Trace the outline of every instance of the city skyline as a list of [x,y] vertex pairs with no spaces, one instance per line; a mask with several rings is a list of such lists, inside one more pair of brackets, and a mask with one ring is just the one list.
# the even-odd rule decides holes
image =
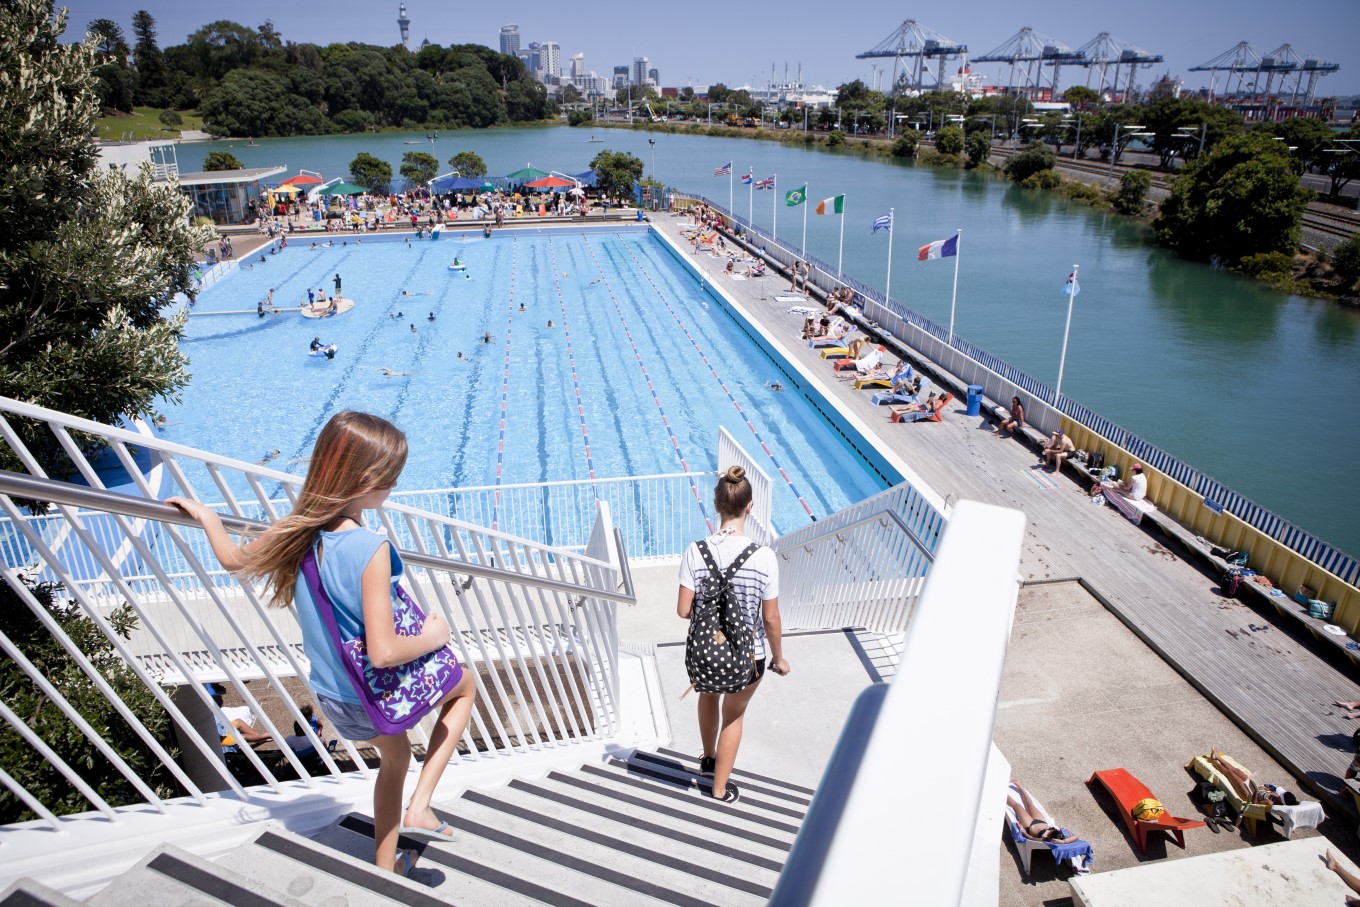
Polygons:
[[[1164,63],[1138,70],[1137,82],[1145,88],[1167,72],[1191,89],[1209,85],[1209,73],[1188,71],[1245,40],[1262,53],[1288,42],[1302,55],[1340,65],[1341,71],[1320,81],[1319,96],[1360,94],[1360,49],[1345,21],[1354,21],[1354,0],[1315,0],[1304,18],[1265,0],[1199,6],[1164,0],[1149,0],[1132,8],[1103,8],[1067,0],[1040,0],[1021,9],[991,0],[971,7],[906,9],[883,0],[864,0],[854,16],[813,22],[788,16],[787,8],[761,1],[742,9],[739,23],[696,26],[678,42],[674,17],[661,10],[634,8],[626,21],[564,15],[560,6],[531,0],[511,14],[484,9],[451,11],[428,0],[405,0],[413,50],[425,39],[440,45],[477,43],[499,50],[501,26],[518,24],[521,48],[533,42],[558,44],[563,62],[584,52],[590,68],[606,78],[614,69],[645,55],[665,77],[665,86],[766,84],[773,63],[776,81],[794,77],[801,63],[803,81],[833,87],[856,78],[872,83],[875,62],[885,88],[884,67],[891,68],[892,60],[858,60],[854,57],[882,42],[908,17],[968,47],[970,58],[988,53],[1026,25],[1077,48],[1103,30],[1166,59]],[[286,41],[321,44],[352,41],[387,46],[399,44],[398,2],[334,0],[323,18],[304,9],[257,0],[239,0],[228,19],[254,28],[269,18]],[[131,15],[141,8],[154,15],[161,47],[183,43],[188,35],[215,19],[200,8],[164,0],[79,0],[69,3],[68,39],[78,38],[94,18],[113,18],[131,38]],[[987,84],[1005,84],[1008,67],[1003,64],[974,65]],[[1064,66],[1060,89],[1085,82],[1085,71]]]

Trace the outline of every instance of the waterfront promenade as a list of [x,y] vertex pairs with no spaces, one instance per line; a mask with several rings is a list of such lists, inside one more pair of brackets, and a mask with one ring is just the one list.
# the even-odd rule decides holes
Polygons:
[[[892,450],[943,498],[975,500],[1023,510],[1028,520],[1021,574],[1027,583],[1077,579],[1300,781],[1336,818],[1353,812],[1341,777],[1352,756],[1350,733],[1356,726],[1329,704],[1335,699],[1360,699],[1360,684],[1272,614],[1219,594],[1217,578],[1143,528],[1135,527],[1109,508],[1092,506],[1071,473],[1035,475],[1036,454],[1017,440],[997,440],[987,419],[965,416],[963,400],[950,403],[942,423],[892,424],[885,408],[870,404],[871,391],[856,391],[798,337],[803,318],[786,312],[790,304],[772,298],[788,290],[788,279],[774,275],[756,280],[734,280],[722,274],[725,259],[691,253],[679,230],[689,219],[662,213],[654,219],[659,230],[775,341],[785,356],[816,382],[824,395],[868,426],[875,442]],[[1110,652],[1106,663],[1134,689],[1143,684],[1143,667],[1122,652]],[[1141,749],[1156,743],[1157,727],[1143,722],[1127,728],[1131,744]],[[1048,739],[1035,744],[1061,754],[1067,743]],[[1075,711],[1092,705],[1073,701]],[[1205,739],[1204,751],[1219,743]]]

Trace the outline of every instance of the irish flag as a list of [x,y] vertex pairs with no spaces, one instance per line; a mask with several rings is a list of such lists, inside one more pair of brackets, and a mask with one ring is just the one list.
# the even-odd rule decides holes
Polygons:
[[831,214],[844,214],[844,195],[838,195],[833,197],[824,199],[817,204],[815,210],[818,215]]
[[945,240],[937,241],[921,246],[918,252],[918,260],[924,261],[957,255],[958,235]]

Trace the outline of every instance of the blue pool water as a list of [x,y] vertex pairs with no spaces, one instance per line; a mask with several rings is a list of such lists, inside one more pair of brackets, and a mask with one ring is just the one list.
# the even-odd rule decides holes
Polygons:
[[[788,383],[771,360],[740,331],[730,316],[702,296],[695,280],[658,240],[643,232],[451,238],[410,242],[372,239],[313,250],[303,238],[202,292],[182,343],[193,377],[180,405],[169,413],[168,439],[252,462],[279,448],[278,467],[299,473],[321,427],[337,411],[351,407],[383,415],[406,432],[412,449],[399,491],[598,478],[716,469],[717,426],[724,426],[775,481],[773,515],[776,531],[786,532],[874,493],[886,486],[800,394],[771,390],[770,382]],[[337,272],[355,309],[333,318],[304,320],[296,309],[309,287],[331,293]],[[307,345],[316,336],[339,347],[334,360],[310,358]],[[282,314],[259,319],[253,308],[271,287]],[[468,267],[464,273],[447,270],[456,255]],[[702,497],[711,499],[711,479],[702,479]],[[412,374],[387,378],[381,368]],[[248,314],[207,314],[246,309]]]

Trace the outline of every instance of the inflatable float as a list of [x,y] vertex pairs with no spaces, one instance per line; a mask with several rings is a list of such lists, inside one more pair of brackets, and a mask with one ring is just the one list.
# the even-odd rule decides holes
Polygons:
[[309,351],[308,356],[314,358],[319,358],[334,359],[337,349],[337,345],[333,343],[323,347],[318,347]]

